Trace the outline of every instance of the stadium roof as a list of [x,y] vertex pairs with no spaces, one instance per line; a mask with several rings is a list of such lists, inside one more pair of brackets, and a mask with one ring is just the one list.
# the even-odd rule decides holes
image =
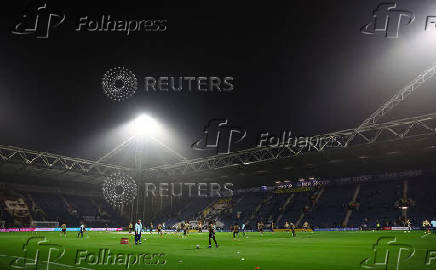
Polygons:
[[[310,152],[286,158],[268,160],[261,162],[249,164],[243,164],[185,174],[180,174],[164,177],[147,177],[147,170],[144,174],[148,181],[207,181],[232,182],[241,186],[253,186],[272,183],[276,180],[293,179],[314,176],[321,178],[331,178],[382,172],[396,171],[408,169],[424,169],[429,168],[434,164],[436,153],[436,135],[414,135],[406,138],[399,138],[367,144],[354,145],[344,148],[331,148],[318,152]],[[3,147],[1,152],[3,157],[0,167],[0,174],[4,180],[23,183],[36,184],[86,183],[93,184],[98,184],[104,181],[105,177],[115,171],[124,170],[134,173],[132,169],[120,166],[107,164],[97,164],[91,161],[70,158],[46,153],[42,153],[11,147]],[[3,158],[8,153],[8,159]]]

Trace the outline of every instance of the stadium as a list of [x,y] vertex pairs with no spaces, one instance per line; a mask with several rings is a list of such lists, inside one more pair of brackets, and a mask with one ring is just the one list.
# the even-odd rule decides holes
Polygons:
[[[410,3],[349,2],[288,4],[283,8],[252,8],[250,12],[224,9],[204,10],[176,7],[163,3],[148,8],[142,3],[132,1],[128,7],[119,3],[103,4],[77,3],[73,5],[51,2],[10,3],[9,12],[2,17],[3,56],[0,104],[2,131],[0,135],[0,269],[275,269],[436,269],[436,94],[436,69],[433,34],[421,25],[436,8],[432,2],[423,0]],[[99,21],[87,21],[85,31],[76,25],[87,18],[111,18],[98,30]],[[335,34],[325,27],[327,20],[337,20]],[[131,22],[139,23],[153,31],[129,29]],[[216,37],[217,32],[232,38],[231,42]],[[122,18],[125,26],[117,26],[117,18]],[[314,21],[304,20],[310,12]]]

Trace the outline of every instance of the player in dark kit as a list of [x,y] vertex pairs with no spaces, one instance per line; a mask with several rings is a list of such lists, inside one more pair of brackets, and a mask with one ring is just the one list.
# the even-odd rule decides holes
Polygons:
[[258,228],[258,230],[261,234],[262,236],[263,234],[264,223],[262,222],[258,222],[258,226],[257,224]]
[[212,238],[214,242],[216,247],[218,248],[218,246],[217,242],[215,238],[215,227],[212,221],[210,221],[209,224],[208,228],[209,232],[209,248],[211,248],[211,240]]
[[163,235],[163,229],[161,228],[163,228],[161,224],[158,224],[157,228],[158,234],[161,238]]
[[236,222],[235,225],[233,227],[233,238],[234,240],[237,235],[239,239],[239,226]]
[[83,234],[86,230],[85,226],[82,221],[82,224],[80,226],[77,237],[81,236],[79,237],[83,238]]
[[294,223],[291,222],[290,225],[290,227],[293,237],[297,237],[296,236],[295,228],[296,228],[294,224]]
[[62,236],[66,237],[66,224],[65,223],[61,225],[61,236],[64,235]]
[[187,234],[188,228],[189,226],[187,222],[185,221],[182,225],[183,233],[184,238]]

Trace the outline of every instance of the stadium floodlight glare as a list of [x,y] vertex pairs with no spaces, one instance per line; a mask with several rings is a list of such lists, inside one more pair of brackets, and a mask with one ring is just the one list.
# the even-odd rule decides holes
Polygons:
[[129,128],[129,129],[134,136],[140,136],[156,134],[158,132],[159,128],[159,124],[152,118],[148,115],[144,114],[142,114],[130,123]]

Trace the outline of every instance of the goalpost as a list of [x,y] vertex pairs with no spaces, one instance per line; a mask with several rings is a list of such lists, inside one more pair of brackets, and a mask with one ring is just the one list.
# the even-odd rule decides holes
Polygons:
[[59,222],[57,221],[32,221],[30,225],[31,227],[42,228],[58,228],[59,226]]

